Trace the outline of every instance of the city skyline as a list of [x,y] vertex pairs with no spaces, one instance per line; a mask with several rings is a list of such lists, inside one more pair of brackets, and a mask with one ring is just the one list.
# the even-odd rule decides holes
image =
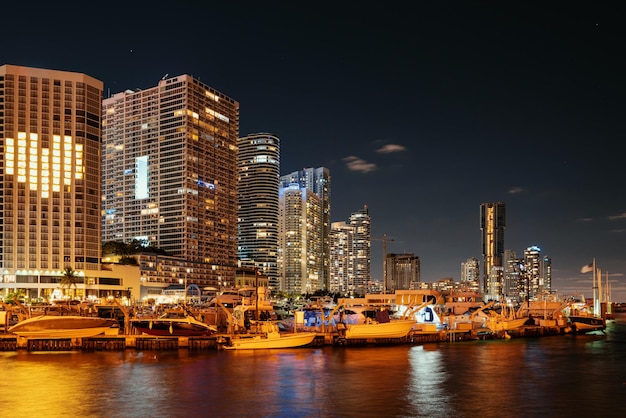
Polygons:
[[[333,178],[331,221],[345,220],[354,211],[367,204],[372,222],[372,277],[382,279],[381,237],[388,235],[387,252],[411,252],[420,258],[422,282],[432,282],[448,276],[458,280],[461,263],[473,256],[481,261],[479,209],[482,202],[503,202],[508,206],[504,247],[519,253],[536,244],[552,261],[552,288],[562,295],[582,292],[591,297],[591,276],[580,271],[595,258],[604,275],[608,271],[615,300],[626,300],[626,205],[621,154],[615,150],[625,131],[619,120],[624,111],[621,51],[623,5],[568,2],[566,6],[554,4],[496,3],[466,4],[462,2],[389,6],[335,4],[329,10],[323,2],[313,7],[259,5],[237,8],[230,5],[181,2],[164,14],[161,8],[130,5],[120,8],[114,4],[89,18],[93,33],[62,25],[51,34],[44,23],[52,19],[81,22],[79,11],[48,4],[27,12],[24,5],[7,5],[9,15],[29,17],[28,31],[22,30],[23,19],[9,19],[1,57],[6,64],[80,72],[103,81],[105,97],[130,89],[144,89],[155,85],[165,74],[192,74],[240,103],[240,136],[265,131],[281,138],[281,175],[308,167],[328,167]],[[112,20],[132,17],[132,23],[109,31]],[[57,39],[64,48],[51,48],[40,39]]]

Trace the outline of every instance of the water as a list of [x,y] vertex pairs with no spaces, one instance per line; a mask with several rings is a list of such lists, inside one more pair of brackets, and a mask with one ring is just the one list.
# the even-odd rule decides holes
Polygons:
[[378,347],[331,347],[289,350],[176,352],[156,351],[30,353],[21,351],[0,353],[0,416],[23,417],[363,417],[567,417],[575,416],[626,417],[626,319],[625,315],[610,323],[606,335],[559,336],[538,338]]

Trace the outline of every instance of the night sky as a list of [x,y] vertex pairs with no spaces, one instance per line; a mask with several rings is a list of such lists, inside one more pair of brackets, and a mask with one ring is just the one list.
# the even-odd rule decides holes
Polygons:
[[507,206],[506,247],[521,257],[525,248],[536,244],[553,262],[553,288],[562,296],[582,293],[591,298],[591,275],[579,271],[595,257],[604,275],[608,271],[615,301],[626,301],[626,194],[624,164],[626,70],[624,51],[626,9],[623,2],[456,1],[216,2],[212,1],[124,2],[113,1],[94,3],[52,2],[3,5],[0,63],[82,72],[105,82],[105,96],[129,89],[154,87],[164,75],[190,74],[240,103],[240,135],[268,131],[281,138],[281,174],[307,167],[329,167],[332,180],[332,221],[347,221],[351,213],[367,205],[372,219],[372,278],[382,278],[382,236],[388,235],[387,252],[410,252],[420,257],[422,281],[431,282],[449,276],[459,281],[461,263],[472,256],[482,261],[479,207],[482,202],[504,202]]

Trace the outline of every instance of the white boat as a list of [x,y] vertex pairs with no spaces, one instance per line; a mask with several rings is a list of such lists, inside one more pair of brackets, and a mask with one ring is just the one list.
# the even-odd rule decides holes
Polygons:
[[114,325],[119,325],[116,319],[84,316],[68,315],[43,315],[22,320],[8,329],[8,332],[13,333],[21,337],[40,338],[89,338],[103,333]]
[[292,333],[280,333],[276,324],[268,322],[264,323],[257,322],[255,327],[260,328],[265,332],[258,334],[252,334],[237,336],[230,339],[230,343],[222,346],[223,349],[230,350],[270,349],[285,348],[293,348],[305,346],[313,342],[317,334],[312,332]]
[[367,321],[361,324],[345,324],[345,339],[373,339],[396,338],[401,338],[406,337],[416,323],[416,321],[412,319],[406,320],[391,320],[388,322]]

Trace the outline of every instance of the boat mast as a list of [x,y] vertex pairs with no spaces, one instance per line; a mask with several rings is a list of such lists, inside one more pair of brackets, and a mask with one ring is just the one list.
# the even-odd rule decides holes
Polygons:
[[598,298],[597,291],[598,293],[597,281],[597,277],[596,260],[597,259],[593,258],[593,270],[592,274],[593,274],[592,278],[593,302],[594,303],[593,307],[593,311],[594,315],[598,315],[599,313]]

